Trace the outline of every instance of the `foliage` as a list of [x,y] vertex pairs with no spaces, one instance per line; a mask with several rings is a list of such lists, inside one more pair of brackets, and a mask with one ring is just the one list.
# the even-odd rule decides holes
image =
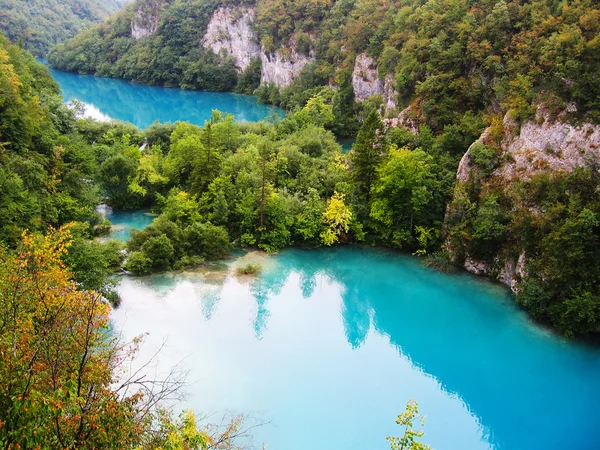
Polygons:
[[115,341],[107,336],[109,307],[97,293],[80,291],[61,261],[69,243],[68,229],[62,229],[43,237],[24,233],[19,250],[14,254],[3,253],[0,259],[0,309],[3,319],[0,329],[0,351],[3,357],[0,363],[0,442],[4,448],[75,448],[131,448],[145,429],[141,418],[145,408],[143,394],[127,395],[111,388],[114,381],[112,369],[118,366],[120,348]]
[[[377,170],[382,159],[388,151],[384,125],[378,112],[373,109],[360,128],[356,141],[353,146],[350,157],[352,170],[352,179],[354,183],[354,194],[359,211],[367,210],[370,200],[372,187],[377,175]],[[368,214],[366,211],[360,218],[364,220]]]
[[116,290],[117,281],[111,276],[120,268],[123,262],[124,256],[121,252],[123,245],[117,241],[101,242],[97,240],[89,240],[92,236],[87,224],[79,224],[71,229],[71,241],[68,252],[63,258],[64,263],[68,266],[72,273],[74,281],[78,283],[81,289],[98,292],[114,304],[118,304],[119,300]]
[[334,194],[329,201],[326,209],[323,213],[322,221],[326,225],[326,229],[321,234],[321,238],[324,245],[329,246],[340,241],[340,236],[349,232],[351,222],[353,215],[351,209],[345,204],[344,195],[334,192]]
[[259,275],[262,269],[260,265],[248,263],[244,266],[236,268],[236,273],[239,275]]
[[54,45],[81,32],[96,23],[108,18],[109,14],[114,13],[125,4],[125,0],[29,0],[25,2],[13,0],[0,0],[0,31],[6,35],[11,41],[20,43],[28,50],[37,56],[45,56]]
[[432,158],[421,150],[396,149],[392,147],[387,158],[380,166],[377,179],[372,189],[372,200],[370,215],[373,220],[372,226],[385,241],[400,248],[404,247],[413,248],[421,243],[424,251],[432,240],[426,237],[428,233],[427,228],[440,228],[440,224],[435,222],[439,216],[439,210],[443,208],[443,204],[436,203],[440,197],[435,193],[439,188],[439,183],[435,178],[431,170]]
[[73,221],[86,221],[94,226],[99,220],[93,209],[99,202],[98,189],[89,180],[94,177],[97,167],[91,148],[74,135],[75,121],[74,115],[64,106],[56,84],[44,67],[36,62],[31,55],[8,43],[5,38],[0,37],[0,159],[0,241],[12,246],[16,243],[23,228],[42,232],[48,224],[58,225]]
[[424,417],[419,415],[418,404],[413,398],[407,402],[406,411],[398,416],[396,423],[404,427],[404,433],[401,437],[391,436],[387,437],[387,439],[390,443],[391,450],[429,450],[430,446],[423,444],[419,440],[425,433],[421,430],[413,430],[415,420],[420,421],[421,425],[424,426]]

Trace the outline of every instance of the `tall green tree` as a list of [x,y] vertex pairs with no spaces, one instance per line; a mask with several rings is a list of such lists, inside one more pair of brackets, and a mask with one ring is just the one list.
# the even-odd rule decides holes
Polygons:
[[436,217],[434,204],[435,192],[440,186],[431,169],[432,158],[420,149],[414,150],[392,148],[378,171],[378,176],[372,188],[372,200],[370,214],[372,221],[372,226],[385,241],[401,248],[404,247],[413,248],[416,242],[416,227],[424,227],[438,229],[440,224],[440,217]]
[[377,169],[382,159],[387,153],[387,142],[385,134],[385,127],[378,112],[374,109],[367,117],[361,127],[354,145],[350,154],[352,177],[354,184],[355,195],[361,208],[368,208],[371,196],[371,188],[377,176]]

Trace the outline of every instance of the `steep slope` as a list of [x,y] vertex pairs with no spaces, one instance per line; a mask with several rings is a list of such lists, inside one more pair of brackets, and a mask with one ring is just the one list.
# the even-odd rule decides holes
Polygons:
[[535,316],[567,332],[597,332],[600,313],[600,242],[598,238],[600,213],[600,126],[587,123],[573,125],[552,117],[540,105],[535,118],[520,124],[507,114],[503,121],[497,120],[471,147],[462,159],[458,171],[456,188],[446,216],[447,239],[446,246],[454,261],[475,274],[491,276],[508,285],[517,295],[517,300]]
[[[415,251],[432,251],[442,240],[455,262],[475,272],[502,279],[518,293],[519,301],[535,315],[567,333],[598,333],[600,320],[600,205],[598,199],[598,124],[600,120],[600,10],[593,0],[337,0],[246,0],[139,0],[104,24],[100,25],[55,48],[50,57],[51,64],[60,69],[124,78],[144,83],[199,89],[253,92],[262,100],[292,109],[308,104],[330,107],[334,118],[323,122],[339,136],[357,135],[360,120],[364,122],[349,160],[353,186],[347,191],[358,220],[371,241]],[[285,126],[299,126],[293,116]]]
[[37,56],[44,56],[55,44],[73,36],[103,20],[123,6],[129,0],[29,0],[25,1],[13,0],[0,0],[0,31],[10,38],[12,42],[22,41],[25,48],[29,50]]
[[598,108],[599,85],[598,81],[600,13],[591,0],[559,2],[551,0],[488,0],[475,3],[467,0],[340,1],[192,0],[137,0],[127,11],[56,49],[50,60],[59,69],[125,78],[144,83],[200,89],[233,90],[240,76],[251,68],[255,76],[261,61],[260,81],[264,84],[273,83],[279,88],[289,86],[280,97],[271,94],[271,98],[289,107],[306,100],[300,92],[320,86],[341,86],[340,78],[350,74],[358,102],[377,94],[384,98],[388,115],[394,115],[412,104],[422,122],[440,131],[447,125],[458,123],[468,113],[478,115],[500,109],[517,108],[525,114],[532,99],[543,91],[564,106],[574,100],[582,116]]

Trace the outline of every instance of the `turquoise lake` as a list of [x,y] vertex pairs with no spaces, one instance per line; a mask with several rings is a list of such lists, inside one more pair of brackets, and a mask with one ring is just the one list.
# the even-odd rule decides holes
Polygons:
[[[242,412],[269,423],[253,430],[255,447],[282,450],[388,450],[386,436],[403,434],[395,419],[412,397],[426,417],[424,442],[439,450],[600,450],[600,349],[560,338],[531,322],[504,287],[466,274],[443,274],[424,267],[420,259],[391,251],[344,247],[318,250],[286,250],[272,257],[253,252],[198,272],[137,278],[122,276],[119,290],[123,303],[111,313],[114,327],[126,340],[147,333],[137,364],[142,364],[164,345],[156,363],[151,366],[152,376],[176,366],[189,373],[184,405],[217,421],[225,411]],[[201,125],[214,108],[234,113],[239,120],[259,120],[278,110],[257,103],[252,97],[194,92],[140,86],[121,81],[53,72],[67,99],[78,98],[100,114],[145,127],[155,121],[187,120]],[[113,212],[106,215],[116,226],[111,236],[125,241],[132,229],[146,227],[154,217],[143,212]],[[234,267],[250,262],[261,264],[263,270],[258,277],[237,277]]]
[[144,361],[165,341],[158,367],[162,371],[176,364],[189,371],[187,406],[210,414],[228,410],[252,413],[272,423],[254,430],[254,442],[258,449],[263,442],[275,450],[389,449],[385,436],[403,432],[394,422],[410,397],[418,400],[420,411],[426,416],[424,441],[439,450],[514,449],[533,450],[600,449],[597,406],[600,399],[600,353],[595,349],[561,340],[530,322],[504,288],[469,275],[445,275],[424,267],[419,259],[387,251],[356,248],[322,250],[287,250],[271,257],[247,255],[231,266],[251,260],[260,262],[264,270],[258,278],[239,278],[232,270],[123,279],[120,288],[123,304],[113,312],[114,326],[129,338],[149,331],[141,356]]
[[144,129],[156,121],[163,122],[185,121],[201,126],[211,117],[212,109],[217,109],[225,113],[232,113],[239,122],[258,121],[274,116],[283,116],[283,111],[275,107],[258,103],[255,97],[235,94],[194,91],[137,85],[123,80],[81,75],[50,70],[54,78],[59,84],[66,102],[76,99],[84,103],[86,107],[86,114],[100,120],[116,119],[128,122]]

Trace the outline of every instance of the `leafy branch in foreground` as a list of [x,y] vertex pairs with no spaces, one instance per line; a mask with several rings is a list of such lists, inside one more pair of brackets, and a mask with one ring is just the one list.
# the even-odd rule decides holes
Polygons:
[[414,430],[413,428],[415,420],[418,420],[423,427],[424,423],[424,416],[419,415],[418,404],[415,399],[410,399],[407,403],[406,410],[397,417],[396,423],[404,427],[404,433],[402,437],[392,436],[388,436],[387,439],[390,444],[391,450],[430,450],[430,446],[422,443],[418,440],[425,434],[422,430]]
[[80,448],[103,449],[236,448],[238,438],[247,436],[248,430],[258,425],[248,426],[244,415],[235,416],[223,421],[221,426],[207,425],[197,431],[205,440],[192,439],[180,445],[165,445],[174,431],[188,439],[191,435],[186,432],[194,422],[189,413],[175,420],[163,402],[180,398],[186,374],[174,367],[164,377],[150,367],[160,350],[145,364],[137,362],[142,337],[124,344],[109,327],[110,306],[98,292],[81,290],[62,260],[71,243],[70,225],[57,230],[50,230],[46,236],[24,233],[18,251],[10,252],[0,247],[0,448],[9,449],[27,448],[68,449]]

